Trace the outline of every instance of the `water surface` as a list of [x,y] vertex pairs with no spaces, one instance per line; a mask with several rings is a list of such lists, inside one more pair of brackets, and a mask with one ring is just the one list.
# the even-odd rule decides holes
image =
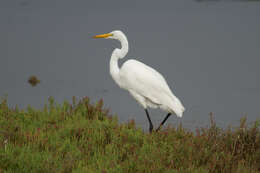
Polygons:
[[[53,96],[59,103],[65,100],[71,100],[72,96],[79,98],[86,96],[90,97],[93,102],[103,98],[106,107],[119,116],[120,121],[135,119],[140,127],[148,128],[148,123],[143,109],[129,96],[127,92],[119,89],[109,75],[109,61],[112,50],[120,45],[115,41],[109,40],[95,40],[91,38],[93,35],[119,29],[125,32],[128,37],[130,48],[129,54],[120,64],[128,58],[135,58],[158,70],[164,75],[175,95],[179,97],[186,109],[182,119],[174,116],[168,119],[168,124],[177,124],[182,122],[184,126],[191,129],[207,125],[209,121],[209,112],[213,112],[218,125],[222,127],[238,124],[240,118],[246,115],[249,121],[259,119],[259,107],[260,85],[259,77],[260,49],[260,2],[220,2],[172,1],[129,1],[125,2],[117,1],[100,2],[51,0],[40,1],[20,0],[2,0],[0,4],[0,42],[1,52],[0,75],[1,79],[0,92],[1,96],[8,94],[9,105],[13,106],[26,107],[27,104],[40,108],[47,102],[49,96]],[[156,125],[164,118],[165,113],[157,110],[151,110],[152,119]],[[36,75],[42,82],[35,87],[31,87],[27,81],[31,75]]]

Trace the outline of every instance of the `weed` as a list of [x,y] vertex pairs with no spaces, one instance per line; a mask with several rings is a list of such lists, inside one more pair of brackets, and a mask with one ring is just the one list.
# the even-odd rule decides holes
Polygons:
[[160,173],[179,172],[190,172],[194,173],[213,172],[260,172],[260,141],[259,122],[255,122],[252,126],[248,127],[245,118],[242,118],[239,127],[234,129],[229,128],[225,130],[218,128],[215,123],[211,114],[211,127],[205,128],[197,129],[195,133],[183,128],[181,125],[175,128],[171,127],[166,128],[156,133],[149,134],[136,127],[133,120],[123,124],[119,124],[116,117],[109,115],[109,111],[104,109],[102,100],[93,105],[87,97],[77,101],[74,97],[72,104],[65,102],[62,104],[56,104],[53,98],[49,98],[49,104],[44,106],[43,110],[37,110],[29,106],[26,110],[13,109],[8,106],[6,98],[0,102],[0,172],[53,172],[57,173],[76,172],[91,172],[96,173],[125,172],[134,173],[138,172],[145,173],[156,172]]

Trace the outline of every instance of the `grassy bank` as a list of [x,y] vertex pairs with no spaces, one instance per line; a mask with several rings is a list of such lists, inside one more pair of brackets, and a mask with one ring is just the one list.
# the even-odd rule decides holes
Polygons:
[[240,127],[232,130],[228,129],[224,130],[220,129],[212,122],[210,128],[197,130],[193,133],[180,127],[174,128],[168,128],[152,134],[144,133],[142,129],[136,128],[134,121],[122,124],[119,124],[116,117],[109,116],[107,111],[102,108],[102,100],[94,105],[89,104],[89,99],[85,98],[78,102],[74,101],[73,105],[65,102],[61,105],[55,104],[52,98],[43,110],[36,110],[30,107],[25,110],[20,110],[16,108],[9,108],[5,99],[0,104],[0,172],[22,172],[27,173],[32,172],[39,173],[44,172],[53,173],[67,172],[110,173],[115,172],[129,173],[150,172],[161,173],[190,172],[194,173],[213,172],[260,172],[260,139],[259,124],[256,122],[253,126],[247,127],[245,119],[242,119]]

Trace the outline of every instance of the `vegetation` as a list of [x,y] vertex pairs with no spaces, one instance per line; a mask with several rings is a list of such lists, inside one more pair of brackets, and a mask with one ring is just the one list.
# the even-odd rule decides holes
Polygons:
[[70,172],[79,173],[83,172],[94,173],[124,173],[171,173],[188,172],[195,173],[218,172],[260,172],[260,140],[259,123],[257,122],[247,128],[246,120],[242,118],[240,128],[223,130],[217,127],[212,120],[210,128],[197,129],[195,133],[184,129],[180,126],[176,128],[169,127],[157,133],[148,134],[141,129],[136,127],[133,120],[127,123],[119,124],[116,117],[108,115],[108,111],[102,108],[102,100],[91,106],[89,99],[85,98],[76,103],[74,98],[72,104],[65,102],[61,105],[55,103],[51,97],[48,104],[41,110],[36,110],[30,106],[25,110],[21,110],[8,107],[7,102],[5,99],[0,103],[0,172],[25,172],[23,173],[34,172],[63,173]]

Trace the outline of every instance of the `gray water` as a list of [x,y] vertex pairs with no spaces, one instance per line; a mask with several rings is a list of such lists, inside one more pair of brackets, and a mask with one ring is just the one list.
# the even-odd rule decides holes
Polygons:
[[[135,58],[154,68],[164,75],[175,95],[180,98],[186,108],[183,118],[170,117],[167,123],[173,125],[181,123],[188,128],[200,127],[209,125],[209,112],[213,112],[218,126],[225,127],[232,125],[237,125],[241,116],[247,116],[249,122],[259,119],[259,107],[260,85],[259,77],[260,51],[260,2],[241,2],[223,1],[201,2],[184,0],[168,1],[94,1],[46,0],[42,1],[22,0],[0,0],[0,79],[0,96],[7,94],[10,106],[18,105],[22,109],[29,104],[40,109],[47,101],[49,96],[53,96],[59,103],[66,99],[70,101],[73,95],[79,99],[85,96],[90,97],[93,103],[103,97],[105,108],[109,108],[111,113],[118,115],[119,121],[124,122],[134,118],[139,127],[148,128],[148,123],[144,111],[126,91],[119,89],[112,79],[109,74],[109,62],[111,53],[114,48],[119,46],[118,42],[111,40],[97,40],[90,38],[94,35],[109,32],[116,29],[122,30],[128,36],[130,51],[126,58],[122,60],[120,64],[128,58]],[[150,110],[152,119],[156,125],[164,118],[165,113],[158,110]],[[31,87],[27,81],[31,75],[36,75],[42,82],[35,87]]]

